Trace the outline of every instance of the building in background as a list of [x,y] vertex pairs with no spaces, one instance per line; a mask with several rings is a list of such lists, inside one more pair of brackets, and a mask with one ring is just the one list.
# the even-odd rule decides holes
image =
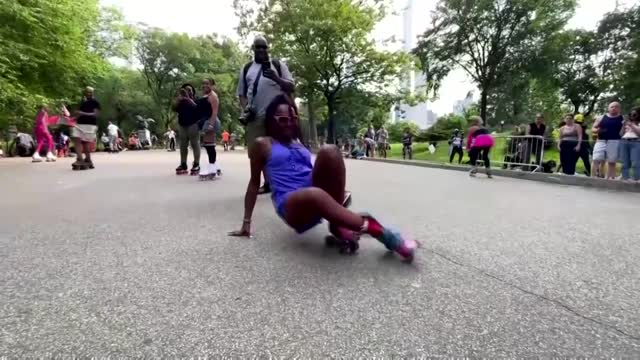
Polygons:
[[[413,106],[406,104],[399,104],[393,107],[391,111],[391,122],[402,121],[411,121],[424,130],[434,125],[438,115],[429,109],[429,102],[423,102]],[[407,6],[403,12],[403,31],[404,51],[409,52],[415,47],[417,37],[413,29],[414,5],[414,0],[408,0]],[[401,81],[401,88],[413,95],[426,88],[426,76],[421,72],[418,73],[414,70],[409,70]]]
[[473,91],[469,91],[466,96],[463,100],[458,100],[454,103],[453,110],[453,114],[458,115],[464,115],[467,109],[469,109],[474,103],[474,95]]

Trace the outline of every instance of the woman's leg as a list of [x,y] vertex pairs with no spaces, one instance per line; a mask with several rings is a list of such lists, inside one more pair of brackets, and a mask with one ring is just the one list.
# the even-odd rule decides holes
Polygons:
[[620,144],[620,152],[622,165],[621,170],[623,180],[627,180],[630,179],[631,159],[631,142],[626,140],[622,140]]
[[198,124],[194,124],[187,129],[187,135],[192,148],[194,160],[194,164],[199,164],[201,155],[200,136],[200,132],[198,126]]
[[476,166],[477,168],[477,162],[479,153],[479,149],[477,148],[471,148],[469,152],[470,162],[471,166],[475,168]]
[[189,141],[188,132],[187,128],[183,127],[182,126],[178,132],[178,133],[180,144],[179,143],[180,149],[180,164],[182,165],[186,165],[187,163],[188,157],[188,153]]
[[637,181],[640,181],[640,141],[633,141],[635,142],[631,142],[631,152],[630,150],[631,158],[631,167],[633,170],[633,179]]
[[490,161],[489,153],[490,153],[491,148],[487,147],[482,149],[482,158],[486,169],[489,170],[491,166]]
[[571,143],[568,141],[563,141],[560,145],[560,163],[562,166],[562,173],[566,175],[573,175],[571,172]]
[[346,183],[346,172],[344,160],[338,148],[333,145],[324,145],[318,152],[313,168],[312,177],[313,186],[320,188],[327,192],[335,201],[341,204],[344,199]]
[[215,164],[217,159],[217,154],[216,150],[215,145],[206,145],[204,146],[208,156],[209,164]]
[[47,141],[49,146],[49,153],[53,154],[55,149],[55,144],[54,144],[52,135],[48,132],[46,132],[45,135]]
[[285,220],[292,227],[297,229],[304,228],[321,218],[328,220],[334,227],[347,229],[353,232],[364,232],[376,238],[389,249],[396,251],[405,258],[411,259],[416,246],[415,242],[408,241],[398,234],[384,228],[378,221],[371,217],[364,217],[349,210],[342,205],[345,191],[345,168],[343,159],[337,148],[333,145],[324,145],[317,156],[312,177],[313,187],[301,189],[290,194],[285,203]]
[[39,156],[41,150],[44,144],[45,139],[42,133],[37,133],[36,136],[36,142],[37,144],[34,156]]

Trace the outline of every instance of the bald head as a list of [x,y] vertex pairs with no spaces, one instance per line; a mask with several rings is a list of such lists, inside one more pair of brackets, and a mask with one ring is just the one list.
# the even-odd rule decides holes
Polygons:
[[267,40],[262,36],[257,36],[254,40],[252,45],[252,49],[254,53],[254,58],[257,63],[269,63],[269,57],[268,50],[269,46]]
[[612,117],[616,117],[620,115],[621,113],[621,104],[618,102],[613,102],[609,104],[608,109],[608,114]]

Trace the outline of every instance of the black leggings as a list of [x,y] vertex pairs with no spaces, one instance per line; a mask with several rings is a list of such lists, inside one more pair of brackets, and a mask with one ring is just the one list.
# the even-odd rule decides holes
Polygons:
[[578,158],[579,153],[574,149],[577,145],[577,141],[567,140],[563,140],[560,145],[560,161],[562,168],[563,173],[567,175],[574,175]]
[[205,149],[208,155],[210,165],[211,164],[215,164],[217,159],[217,154],[216,150],[215,145],[204,145]]
[[452,163],[456,154],[460,155],[459,156],[458,163],[460,164],[462,160],[463,156],[463,151],[462,147],[457,146],[453,146],[451,152],[450,159],[450,163]]
[[490,164],[489,153],[491,148],[489,147],[473,147],[469,152],[469,156],[471,161],[471,165],[473,166],[477,166],[477,162],[480,157],[484,162],[485,168],[489,169],[490,168]]
[[169,141],[169,149],[173,151],[174,150],[175,150],[176,145],[175,138],[171,138]]

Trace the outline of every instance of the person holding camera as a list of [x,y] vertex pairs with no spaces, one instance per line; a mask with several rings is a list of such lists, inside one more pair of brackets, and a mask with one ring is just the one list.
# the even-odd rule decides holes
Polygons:
[[177,97],[173,105],[173,110],[178,113],[178,121],[180,128],[178,133],[179,137],[180,153],[180,164],[175,173],[179,175],[188,173],[187,160],[189,143],[192,146],[194,159],[191,174],[195,175],[199,174],[200,169],[199,164],[201,152],[200,141],[200,133],[198,123],[197,105],[194,99],[195,94],[195,90],[193,86],[189,84],[184,84],[178,91]]
[[[265,117],[267,107],[277,97],[281,95],[291,95],[295,89],[293,78],[286,64],[276,59],[270,59],[268,42],[265,38],[260,36],[255,38],[251,48],[254,54],[254,60],[246,65],[241,70],[237,91],[243,111],[240,117],[240,122],[247,127],[245,133],[249,155],[257,138],[266,136]],[[271,191],[269,184],[265,176],[265,184],[259,189],[259,194],[265,194]]]

